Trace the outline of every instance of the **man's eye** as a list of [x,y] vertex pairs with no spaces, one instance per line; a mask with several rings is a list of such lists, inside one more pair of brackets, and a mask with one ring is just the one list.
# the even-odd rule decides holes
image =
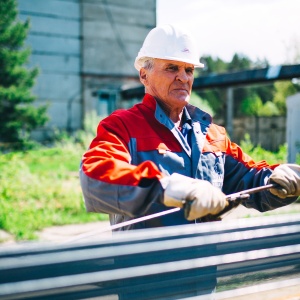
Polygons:
[[172,71],[178,71],[178,67],[176,66],[169,66],[168,65],[167,70]]
[[194,73],[194,69],[192,68],[187,68],[186,71],[186,73],[193,74]]

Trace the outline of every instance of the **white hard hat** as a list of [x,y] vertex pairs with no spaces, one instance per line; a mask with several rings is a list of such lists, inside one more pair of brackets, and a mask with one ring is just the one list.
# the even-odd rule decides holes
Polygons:
[[192,36],[188,33],[181,30],[182,29],[177,28],[172,25],[168,25],[159,26],[151,30],[146,37],[142,46],[135,60],[134,66],[138,71],[141,69],[143,60],[146,58],[157,58],[162,59],[179,61],[188,63],[192,64],[196,67],[204,67],[204,65],[199,62],[200,56],[196,43]]

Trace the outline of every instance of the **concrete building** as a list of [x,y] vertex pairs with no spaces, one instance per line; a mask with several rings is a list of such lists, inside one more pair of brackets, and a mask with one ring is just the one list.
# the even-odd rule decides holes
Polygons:
[[151,28],[155,27],[156,21],[156,0],[49,0],[45,1],[35,0],[18,0],[19,17],[23,20],[29,18],[31,22],[31,28],[26,43],[31,47],[32,51],[30,66],[39,66],[40,72],[33,92],[38,98],[37,104],[49,103],[48,111],[50,120],[44,129],[36,133],[38,138],[47,138],[53,128],[65,129],[71,131],[81,128],[85,116],[92,111],[97,111],[98,115],[105,115],[122,104],[115,95],[122,88],[139,84],[138,74],[133,65],[134,59],[145,37]]
[[297,159],[300,154],[300,117],[299,119],[300,113],[300,93],[297,93],[297,94],[287,97],[287,128],[286,132],[288,147],[288,162],[290,163],[294,163],[298,160]]

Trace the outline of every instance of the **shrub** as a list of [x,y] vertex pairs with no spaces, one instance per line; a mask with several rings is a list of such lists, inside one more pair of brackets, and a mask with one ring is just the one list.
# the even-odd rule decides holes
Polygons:
[[0,227],[14,235],[19,240],[36,239],[36,231],[50,226],[77,223],[81,223],[107,219],[106,215],[86,213],[79,182],[78,173],[80,159],[83,149],[77,144],[73,144],[73,147],[64,147],[42,148],[25,152],[14,152],[0,156],[0,179],[1,183],[0,188]]
[[244,139],[240,144],[244,152],[251,156],[255,161],[260,161],[264,160],[268,162],[269,164],[286,163],[287,161],[287,144],[282,145],[280,146],[278,151],[276,152],[272,152],[264,149],[259,145],[255,147],[251,141],[250,139],[250,135],[246,134]]

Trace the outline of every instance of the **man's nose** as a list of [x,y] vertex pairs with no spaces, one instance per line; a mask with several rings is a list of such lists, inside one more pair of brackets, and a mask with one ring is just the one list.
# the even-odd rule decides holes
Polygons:
[[176,78],[177,80],[182,82],[184,83],[188,82],[188,75],[184,69],[180,69],[177,74]]

